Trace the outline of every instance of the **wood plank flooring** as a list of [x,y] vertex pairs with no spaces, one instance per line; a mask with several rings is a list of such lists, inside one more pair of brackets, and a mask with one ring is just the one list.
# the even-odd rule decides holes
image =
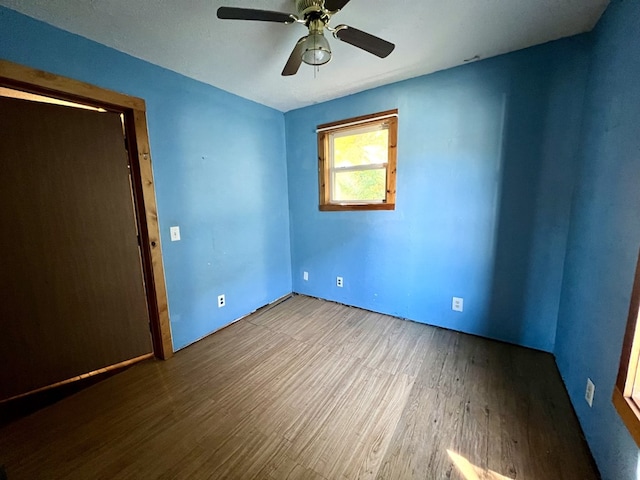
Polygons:
[[542,480],[599,478],[550,355],[302,296],[296,297],[246,318],[180,352],[167,362],[147,361],[0,430],[0,464],[4,464],[9,479],[307,479],[316,480],[375,479]]

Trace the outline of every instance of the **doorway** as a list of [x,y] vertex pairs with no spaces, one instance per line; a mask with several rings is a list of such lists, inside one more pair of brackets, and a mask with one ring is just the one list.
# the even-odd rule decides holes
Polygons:
[[[13,243],[12,272],[30,285],[29,297],[46,299],[40,307],[32,308],[27,301],[11,302],[17,310],[3,314],[4,331],[10,325],[15,333],[14,356],[27,354],[21,346],[28,345],[29,358],[25,358],[11,378],[4,378],[0,401],[69,382],[148,357],[150,353],[163,360],[173,355],[171,337],[144,101],[140,99],[5,61],[0,61],[0,86],[21,91],[26,95],[44,95],[63,105],[46,105],[26,99],[2,99],[3,117],[11,111],[16,124],[37,128],[50,128],[52,124],[64,124],[63,131],[43,134],[59,146],[68,144],[75,150],[76,162],[62,167],[69,157],[64,154],[43,160],[51,146],[42,140],[30,142],[11,135],[14,140],[11,149],[27,146],[30,153],[40,149],[40,165],[25,165],[32,168],[14,169],[13,207],[5,207],[5,218],[14,219],[23,214],[29,216],[20,220],[22,240],[40,256],[40,260],[30,259],[24,245]],[[90,142],[82,144],[88,130],[104,129],[112,133],[112,145],[119,144],[109,158],[120,158],[117,169],[103,169],[105,145],[95,148],[95,138],[103,141],[102,132]],[[86,320],[86,313],[78,312],[88,301],[82,290],[98,291],[89,307],[95,317],[76,331],[73,327]],[[54,216],[39,208],[48,199],[53,183],[60,188],[51,198],[58,210]],[[110,258],[115,246],[106,244],[108,236],[129,237],[130,232],[136,239],[118,243],[116,257]],[[37,264],[49,261],[40,269],[49,272],[36,282],[29,281],[32,275],[39,275]],[[56,345],[63,360],[53,368],[52,350]],[[65,279],[81,278],[64,295]],[[125,328],[131,341],[119,339],[117,329]],[[107,335],[113,345],[108,348],[100,344],[100,337]],[[118,190],[118,207],[106,196]],[[65,102],[82,104],[86,110],[63,106]],[[60,225],[63,234],[52,237],[48,234]],[[38,334],[46,337],[40,348],[36,347]],[[117,307],[105,312],[100,302]],[[53,275],[50,263],[62,268]],[[24,368],[35,369],[24,378]],[[114,317],[121,322],[112,324],[107,320]],[[21,332],[20,322],[30,322]],[[67,355],[65,348],[74,350],[74,355]],[[11,299],[26,293],[24,288]],[[52,324],[57,314],[60,325]],[[124,190],[123,177],[128,184]]]

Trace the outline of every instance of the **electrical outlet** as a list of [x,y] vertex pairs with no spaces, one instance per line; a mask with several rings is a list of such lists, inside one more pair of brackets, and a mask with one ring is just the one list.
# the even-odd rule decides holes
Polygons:
[[464,301],[463,298],[459,297],[453,297],[452,300],[452,307],[451,307],[453,311],[463,312],[463,305]]
[[591,379],[587,378],[587,382],[585,395],[585,399],[590,407],[592,407],[593,400],[595,392],[595,386]]
[[174,241],[178,241],[181,239],[180,235],[180,231],[179,226],[174,226],[170,227],[170,237],[172,242]]
[[338,276],[336,279],[336,283],[337,287],[343,288],[343,277]]
[[220,308],[225,306],[226,305],[225,296],[224,294],[218,296],[218,307]]
[[308,281],[309,276],[307,271],[304,271],[303,274],[303,279],[304,281]]

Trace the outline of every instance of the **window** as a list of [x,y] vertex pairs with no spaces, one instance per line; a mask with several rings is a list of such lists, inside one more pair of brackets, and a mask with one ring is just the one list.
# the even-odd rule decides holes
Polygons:
[[636,442],[640,446],[640,358],[640,330],[639,326],[640,302],[640,255],[639,255],[631,298],[626,330],[618,375],[614,389],[613,400],[616,409]]
[[396,177],[397,109],[318,126],[320,210],[395,210]]

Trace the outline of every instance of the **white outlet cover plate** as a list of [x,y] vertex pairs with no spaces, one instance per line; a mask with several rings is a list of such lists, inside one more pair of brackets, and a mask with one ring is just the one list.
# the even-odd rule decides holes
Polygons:
[[343,287],[343,277],[337,277],[336,282],[337,286],[339,287]]
[[218,306],[219,308],[224,307],[226,303],[225,299],[225,295],[224,294],[218,296]]
[[464,300],[463,298],[459,297],[453,297],[452,300],[452,310],[454,311],[463,312]]
[[587,383],[585,395],[585,399],[590,407],[592,407],[594,395],[595,393],[595,386],[591,379],[587,378]]
[[180,235],[180,231],[179,226],[173,226],[171,227],[170,228],[170,233],[171,241],[178,241],[181,239]]
[[308,272],[306,271],[303,272],[303,277],[304,281],[308,281]]

